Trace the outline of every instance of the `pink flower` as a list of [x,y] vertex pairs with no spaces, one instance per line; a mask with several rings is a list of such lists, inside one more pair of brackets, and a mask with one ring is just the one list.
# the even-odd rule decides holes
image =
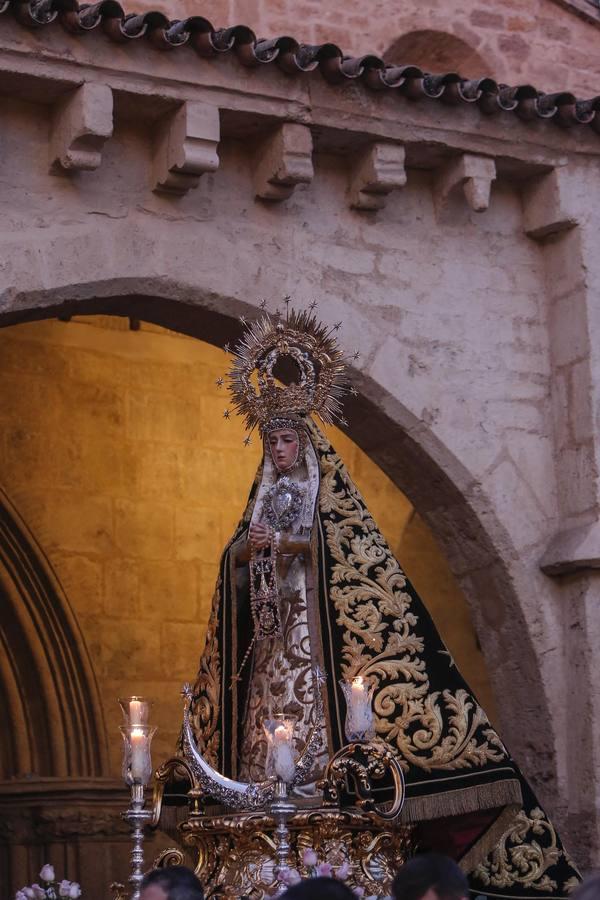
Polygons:
[[318,865],[316,869],[317,875],[321,877],[332,877],[332,864],[324,862]]
[[46,900],[47,895],[45,889],[41,887],[36,882],[31,888],[33,891],[33,895],[35,898],[35,900]]
[[22,892],[27,899],[28,900],[35,900],[35,894],[32,888],[33,887],[24,887],[23,889],[22,887]]
[[302,856],[303,864],[307,867],[313,867],[317,865],[318,861],[317,854],[313,848],[306,848],[303,853],[303,858]]
[[286,867],[278,870],[278,877],[281,882],[286,885],[289,886],[296,884],[301,881],[301,877],[299,873],[296,869]]
[[349,861],[344,861],[335,871],[335,877],[340,880],[345,881],[348,877],[350,873],[351,869]]
[[15,895],[15,896],[14,900],[27,900],[26,895],[23,890],[18,890]]
[[55,879],[55,874],[53,866],[49,864],[45,864],[40,871],[39,876],[42,881],[49,882],[53,882]]
[[69,898],[72,900],[78,900],[81,896],[81,886],[77,883],[73,882],[70,886]]
[[71,883],[67,880],[63,879],[58,885],[58,889],[59,897],[64,898],[70,898],[70,893]]

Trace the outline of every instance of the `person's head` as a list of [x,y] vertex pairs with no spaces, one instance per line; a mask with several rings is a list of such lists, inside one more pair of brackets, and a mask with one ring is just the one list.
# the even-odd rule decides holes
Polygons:
[[600,874],[596,874],[588,877],[577,887],[571,895],[571,900],[600,900]]
[[285,471],[294,467],[298,460],[300,448],[300,441],[298,432],[290,427],[271,429],[267,435],[267,441],[273,461],[279,471]]
[[356,896],[349,887],[340,881],[329,877],[318,877],[305,879],[290,887],[286,891],[282,896],[282,900],[356,900]]
[[153,870],[144,877],[141,886],[140,900],[204,900],[203,890],[200,882],[191,869],[178,865]]
[[469,890],[467,878],[457,864],[450,858],[440,854],[430,853],[423,853],[412,858],[400,868],[393,882],[392,893],[394,900],[461,900],[469,897]]

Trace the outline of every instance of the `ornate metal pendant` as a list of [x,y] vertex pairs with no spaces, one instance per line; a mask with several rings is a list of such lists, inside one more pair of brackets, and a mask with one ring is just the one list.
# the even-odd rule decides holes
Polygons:
[[268,491],[265,496],[263,511],[263,516],[274,531],[288,531],[297,519],[303,507],[305,491],[287,475],[283,475]]
[[276,557],[274,553],[272,556],[251,560],[250,565],[251,591],[251,610],[253,619],[255,639],[259,641],[268,638],[281,636],[282,630],[276,574]]

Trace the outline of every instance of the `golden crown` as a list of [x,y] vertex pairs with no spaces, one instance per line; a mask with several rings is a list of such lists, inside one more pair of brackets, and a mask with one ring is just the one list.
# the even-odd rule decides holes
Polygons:
[[[233,351],[233,364],[228,374],[229,390],[235,411],[245,419],[246,426],[250,431],[257,426],[264,434],[274,420],[294,420],[315,413],[324,424],[345,423],[342,414],[342,398],[350,389],[345,375],[346,361],[334,335],[341,323],[330,328],[318,321],[313,311],[316,303],[307,311],[298,311],[287,306],[286,317],[265,313],[257,320],[249,324],[243,336]],[[274,373],[276,366],[283,361],[292,362],[297,378],[289,384],[282,384]]]

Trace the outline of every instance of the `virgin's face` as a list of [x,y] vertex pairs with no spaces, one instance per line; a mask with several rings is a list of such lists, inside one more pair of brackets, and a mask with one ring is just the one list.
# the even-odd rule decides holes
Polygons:
[[268,443],[273,460],[276,466],[280,471],[284,471],[292,467],[297,462],[299,447],[299,440],[297,432],[292,429],[285,428],[271,431],[268,436]]

